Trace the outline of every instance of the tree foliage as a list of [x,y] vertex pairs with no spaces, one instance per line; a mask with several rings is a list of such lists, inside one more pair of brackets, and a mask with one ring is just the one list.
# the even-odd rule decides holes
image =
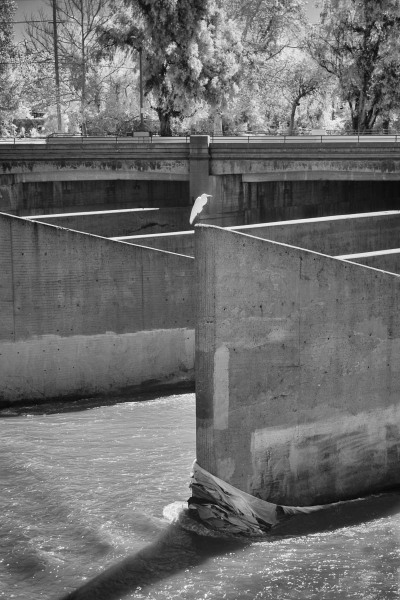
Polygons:
[[0,4],[0,54],[3,59],[11,54],[13,46],[13,19],[16,9],[15,0],[3,0]]
[[[80,104],[81,120],[82,126],[85,127],[88,108],[96,104],[99,109],[100,99],[100,90],[102,81],[99,62],[100,58],[97,30],[108,18],[108,0],[65,0],[56,3],[56,12],[60,82],[61,86],[61,100],[64,106],[76,102]],[[33,18],[28,27],[28,52],[37,64],[47,64],[47,77],[48,81],[54,81],[54,35],[53,24],[43,10],[39,12],[39,22]],[[54,103],[56,92],[53,85],[53,92],[50,98]],[[50,9],[52,5],[51,0],[46,0]],[[49,100],[48,96],[43,99]]]
[[214,0],[128,0],[114,16],[103,30],[102,38],[105,45],[125,45],[142,51],[143,55],[144,86],[146,94],[159,117],[162,135],[172,135],[172,119],[185,117],[194,112],[199,103],[206,101],[217,111],[223,108],[231,94],[236,91],[240,76],[241,60],[241,43],[234,23],[227,18],[222,7],[218,6]]
[[328,77],[321,68],[304,53],[297,50],[285,49],[279,56],[268,62],[261,68],[253,71],[238,95],[232,103],[231,115],[236,117],[236,126],[244,126],[252,131],[271,133],[295,133],[301,129],[310,129],[322,126],[326,113]]
[[283,95],[287,101],[290,110],[288,135],[293,135],[295,128],[295,117],[297,109],[303,100],[315,96],[317,93],[322,91],[326,79],[321,69],[309,59],[305,57],[298,61],[293,61],[287,65],[287,70],[285,74],[285,79],[282,86]]
[[[65,128],[71,132],[81,128],[89,133],[125,132],[139,125],[139,56],[142,55],[145,112],[147,124],[158,118],[162,135],[191,130],[220,131],[221,125],[226,132],[238,130],[296,129],[301,126],[313,126],[324,111],[324,98],[321,92],[325,84],[320,70],[300,52],[304,29],[303,0],[135,0],[57,0],[56,7],[61,104]],[[52,0],[47,0],[48,10],[32,17],[25,47],[20,47],[18,57],[23,83],[13,97],[21,98],[21,109],[24,114],[35,108],[46,112],[48,126],[57,130],[56,108],[58,95],[55,83],[54,34],[51,16]]]
[[13,19],[16,9],[16,5],[14,0],[2,0],[0,4],[0,113],[2,117],[9,111],[17,106],[16,90],[18,86],[18,83],[12,68],[12,62],[15,57],[15,50],[13,40]]
[[304,0],[277,0],[273,2],[269,0],[248,0],[244,2],[240,0],[224,0],[227,13],[238,25],[247,57],[252,61],[260,60],[264,62],[278,55],[286,48],[295,45],[304,22]]
[[371,130],[379,118],[388,119],[391,112],[400,106],[400,90],[398,84],[398,75],[400,71],[400,0],[325,0],[321,16],[321,27],[311,35],[308,44],[311,54],[320,65],[337,79],[341,97],[349,106],[352,128],[360,132]]

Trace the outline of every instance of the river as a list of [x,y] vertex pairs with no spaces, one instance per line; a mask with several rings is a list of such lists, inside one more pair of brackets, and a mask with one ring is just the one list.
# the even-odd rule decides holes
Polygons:
[[321,514],[293,519],[273,534],[257,540],[236,540],[222,539],[171,521],[172,516],[179,513],[178,506],[189,497],[188,481],[195,452],[195,402],[193,393],[155,399],[103,405],[86,404],[83,410],[75,410],[76,405],[42,408],[38,411],[6,411],[0,414],[0,598],[17,600],[60,599],[80,588],[75,597],[95,600],[124,598],[154,600],[251,600],[337,600],[341,599],[388,600],[399,598],[400,538],[400,494],[390,493],[343,504]]

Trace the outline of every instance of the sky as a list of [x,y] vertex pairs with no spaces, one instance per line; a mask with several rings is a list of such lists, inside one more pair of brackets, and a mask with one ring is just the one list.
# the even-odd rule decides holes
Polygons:
[[16,0],[17,7],[17,11],[15,17],[15,21],[19,21],[24,20],[24,16],[25,14],[29,16],[32,13],[37,11],[40,7],[44,6],[43,0]]
[[[36,13],[41,7],[45,7],[44,0],[16,0],[17,10],[15,17],[15,21],[23,21],[26,14],[29,17],[32,13]],[[316,0],[306,0],[306,6],[307,14],[310,22],[317,22],[319,15],[319,9],[315,8]],[[15,29],[15,39],[18,43],[23,37],[24,24],[16,24]]]
[[[17,22],[25,20],[25,16],[30,17],[31,13],[35,13],[42,7],[44,7],[44,3],[43,0],[16,0],[17,10],[15,16],[14,21]],[[15,33],[15,41],[18,42],[23,38],[24,24],[16,23],[14,31]]]

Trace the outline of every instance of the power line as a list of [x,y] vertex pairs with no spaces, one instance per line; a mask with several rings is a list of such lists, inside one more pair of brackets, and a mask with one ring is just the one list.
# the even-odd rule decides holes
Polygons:
[[[53,64],[53,60],[48,59],[41,61],[22,61],[16,62],[4,61],[0,61],[0,65],[17,66],[24,66],[48,64]],[[93,64],[88,66],[106,67],[118,69],[133,70],[138,70],[138,67],[127,67],[122,65],[118,66],[111,63],[107,64]],[[72,61],[68,61],[61,61],[62,66],[70,66]],[[77,60],[75,64],[80,63]]]
[[[53,20],[25,20],[23,21],[0,21],[0,24],[21,24],[40,23],[53,23]],[[56,21],[57,25],[59,23],[67,23],[75,20],[71,17],[70,19]],[[87,25],[91,24],[92,23],[85,22],[82,24]]]
[[[30,21],[24,20],[26,21],[13,21],[13,24],[17,24],[44,23],[53,23],[53,21],[51,20],[28,20]],[[63,21],[57,21],[57,23],[64,23],[69,21],[65,20]],[[9,22],[8,21],[0,21],[0,24],[4,24]]]

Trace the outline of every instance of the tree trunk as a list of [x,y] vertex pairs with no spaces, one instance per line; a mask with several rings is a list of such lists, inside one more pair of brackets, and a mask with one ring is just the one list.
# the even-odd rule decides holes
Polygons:
[[382,127],[384,135],[389,133],[390,125],[390,118],[389,116],[385,116],[382,121]]
[[160,135],[164,137],[171,137],[172,135],[172,127],[171,123],[172,117],[170,113],[166,113],[159,109],[157,111],[160,123]]
[[296,110],[299,105],[299,98],[297,98],[292,102],[291,113],[290,118],[288,135],[293,135],[294,129],[294,123]]

